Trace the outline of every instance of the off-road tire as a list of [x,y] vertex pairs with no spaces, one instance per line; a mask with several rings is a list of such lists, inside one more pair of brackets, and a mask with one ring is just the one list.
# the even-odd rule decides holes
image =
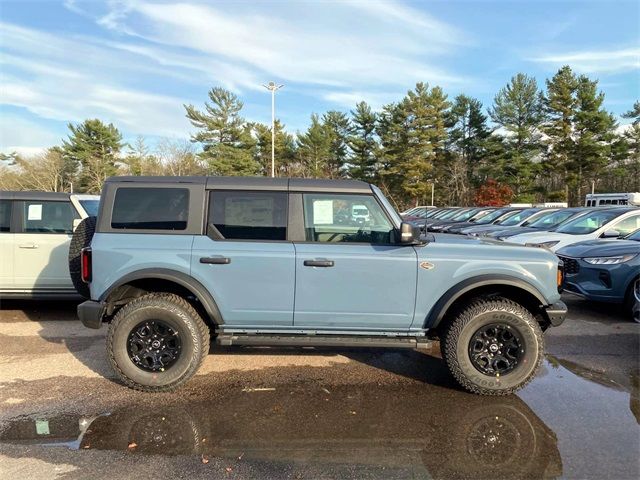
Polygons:
[[[526,385],[534,378],[542,362],[544,353],[544,342],[542,330],[532,314],[526,308],[506,298],[495,297],[474,300],[455,315],[446,326],[441,337],[441,346],[442,356],[449,370],[459,385],[467,391],[478,394],[495,396],[512,394]],[[469,343],[473,335],[482,327],[494,323],[505,324],[519,333],[524,343],[524,353],[517,366],[511,371],[502,376],[491,376],[481,372],[472,364],[469,353]]]
[[76,290],[83,298],[88,299],[90,295],[89,285],[84,282],[81,277],[81,252],[83,248],[89,246],[94,235],[96,226],[96,216],[91,216],[82,220],[74,231],[69,248],[68,259],[68,263],[69,273],[73,284]]
[[[180,296],[170,293],[151,293],[133,300],[118,311],[109,327],[107,338],[107,351],[109,360],[119,379],[127,386],[136,390],[148,392],[162,392],[174,390],[192,377],[197,371],[209,352],[210,336],[208,327],[192,305]],[[180,356],[172,366],[164,371],[146,371],[138,367],[129,356],[127,345],[129,335],[134,328],[146,320],[159,320],[171,326],[179,335],[182,344]]]

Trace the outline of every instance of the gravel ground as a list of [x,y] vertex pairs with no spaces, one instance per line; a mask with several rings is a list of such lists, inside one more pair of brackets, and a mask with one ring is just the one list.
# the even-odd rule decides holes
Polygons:
[[4,301],[0,307],[0,478],[152,478],[428,478],[639,478],[640,400],[639,371],[640,327],[609,308],[566,295],[571,317],[561,326],[546,333],[548,358],[539,376],[518,395],[500,399],[477,397],[458,390],[443,367],[437,350],[424,352],[398,350],[227,348],[214,346],[200,373],[182,389],[170,394],[141,394],[117,384],[106,360],[103,343],[106,330],[86,330],[75,318],[75,304]]

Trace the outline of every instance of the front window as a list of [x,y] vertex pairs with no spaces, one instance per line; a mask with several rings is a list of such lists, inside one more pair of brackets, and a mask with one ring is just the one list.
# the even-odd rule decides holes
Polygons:
[[500,210],[495,210],[488,214],[484,216],[476,222],[475,223],[479,225],[486,224],[490,224],[501,216],[505,214],[505,210],[499,209]]
[[531,222],[528,226],[534,228],[539,228],[552,227],[558,225],[566,220],[576,213],[575,211],[558,210],[542,216],[535,220]]
[[[306,241],[315,242],[389,244],[393,243],[395,238],[395,229],[374,197],[370,195],[306,194],[303,196],[304,208],[304,220]],[[366,209],[367,215],[360,214]]]
[[519,224],[528,218],[532,215],[538,212],[538,210],[532,209],[525,209],[513,215],[508,217],[503,221],[499,222],[500,225],[505,226],[515,226]]
[[556,230],[556,232],[577,235],[582,235],[592,233],[619,216],[619,213],[608,210],[600,210],[598,211],[594,211],[579,217],[574,220],[567,222]]
[[477,210],[475,209],[467,209],[463,211],[452,217],[451,220],[460,221],[465,221],[471,217],[475,214]]
[[[399,227],[402,220],[401,216],[397,212],[386,197],[378,187],[372,185],[372,189],[380,202],[384,205],[383,206],[389,213],[396,227]],[[423,208],[425,215],[429,215],[431,209]]]
[[622,235],[626,235],[634,231],[640,227],[640,215],[635,215],[624,219],[617,223],[611,226],[611,228],[618,231]]

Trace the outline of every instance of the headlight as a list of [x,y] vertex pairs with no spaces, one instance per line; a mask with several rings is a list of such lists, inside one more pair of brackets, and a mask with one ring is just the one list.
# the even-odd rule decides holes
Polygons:
[[549,242],[533,243],[526,243],[525,246],[540,247],[549,249],[559,243],[559,241],[547,241]]
[[637,256],[637,254],[629,254],[625,255],[614,256],[602,257],[591,257],[582,259],[587,263],[595,265],[611,265],[623,263],[627,262]]

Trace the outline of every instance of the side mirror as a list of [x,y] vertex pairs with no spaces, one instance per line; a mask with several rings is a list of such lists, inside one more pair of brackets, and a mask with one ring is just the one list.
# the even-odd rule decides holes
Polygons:
[[601,236],[601,238],[616,238],[620,237],[620,233],[619,231],[614,229],[609,229],[611,230],[606,230]]
[[82,219],[74,219],[72,224],[72,228],[74,232],[76,232],[75,231],[79,225],[81,223]]
[[400,244],[410,245],[415,244],[419,242],[420,234],[420,228],[410,223],[406,222],[402,222],[400,228]]

